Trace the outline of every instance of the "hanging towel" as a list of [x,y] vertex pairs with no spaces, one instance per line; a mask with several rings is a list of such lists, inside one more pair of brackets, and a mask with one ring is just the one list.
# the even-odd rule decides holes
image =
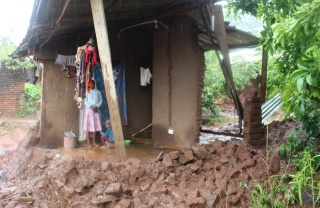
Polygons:
[[69,56],[63,55],[58,54],[57,59],[56,57],[55,63],[60,65],[75,66],[75,63],[76,59],[74,55]]
[[147,86],[147,84],[150,84],[150,80],[152,77],[152,75],[149,69],[150,68],[146,68],[140,67],[140,85],[143,86]]

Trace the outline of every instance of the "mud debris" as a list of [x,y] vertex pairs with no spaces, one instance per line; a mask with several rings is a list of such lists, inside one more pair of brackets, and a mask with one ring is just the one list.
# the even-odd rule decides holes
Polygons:
[[[159,155],[157,158],[142,161],[132,158],[124,162],[100,162],[86,160],[82,157],[67,158],[62,156],[57,158],[58,150],[38,148],[33,144],[37,137],[35,133],[29,133],[29,144],[22,143],[13,157],[18,154],[29,152],[26,159],[17,160],[15,164],[24,168],[11,171],[9,175],[10,161],[4,170],[5,174],[4,181],[0,184],[0,188],[7,191],[0,192],[0,207],[8,208],[15,207],[60,207],[117,207],[121,208],[150,207],[192,207],[196,208],[219,207],[247,207],[251,196],[250,190],[245,186],[250,186],[253,182],[266,179],[268,173],[276,173],[280,167],[276,152],[268,164],[265,159],[265,150],[252,148],[243,141],[216,141],[210,144],[202,145],[196,145],[190,148]],[[270,130],[277,133],[270,133],[269,136],[282,134],[280,125],[278,129],[275,124],[270,124]],[[20,198],[27,197],[29,203],[32,198],[32,204],[28,204]],[[284,123],[293,128],[293,122]],[[279,141],[270,137],[270,141]]]
[[[6,208],[20,206],[26,203],[19,199],[21,192],[29,193],[33,200],[32,207],[49,207],[53,203],[68,207],[192,207],[206,207],[219,206],[227,203],[230,207],[240,205],[250,198],[245,189],[239,188],[239,183],[250,183],[253,179],[258,180],[265,178],[265,171],[255,172],[255,166],[260,160],[263,154],[256,150],[252,150],[242,142],[219,142],[202,146],[196,146],[185,150],[168,153],[161,156],[158,161],[147,160],[141,161],[130,159],[125,162],[102,162],[88,161],[81,157],[73,158],[54,158],[55,150],[42,149],[37,147],[31,147],[32,155],[28,162],[28,170],[24,172],[19,172],[11,183],[17,185],[17,190],[1,194],[1,206]],[[78,204],[79,200],[83,203]]]

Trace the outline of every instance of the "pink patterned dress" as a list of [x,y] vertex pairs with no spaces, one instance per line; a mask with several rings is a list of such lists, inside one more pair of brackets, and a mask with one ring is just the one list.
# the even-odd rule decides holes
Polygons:
[[94,132],[101,131],[101,112],[99,108],[97,111],[98,112],[95,112],[91,109],[89,107],[85,107],[84,122],[84,130],[90,132]]

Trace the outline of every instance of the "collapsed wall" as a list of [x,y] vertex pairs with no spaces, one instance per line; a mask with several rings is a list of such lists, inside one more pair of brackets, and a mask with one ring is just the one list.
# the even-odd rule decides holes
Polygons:
[[246,206],[247,202],[251,196],[250,190],[245,187],[255,180],[266,179],[267,166],[264,161],[263,150],[252,149],[243,142],[227,142],[217,141],[204,146],[197,146],[181,151],[176,151],[163,155],[159,155],[157,159],[141,161],[131,158],[125,162],[99,162],[86,160],[82,157],[68,158],[60,157],[58,150],[43,149],[36,147],[29,147],[31,153],[27,161],[22,160],[19,165],[28,167],[22,172],[11,172],[11,177],[7,177],[4,182],[9,187],[15,187],[14,191],[0,194],[0,207],[13,207],[22,206],[27,202],[20,199],[29,196],[28,203],[32,203],[32,207],[129,207],[221,207],[227,205],[231,207]]
[[35,126],[29,129],[28,133],[26,135],[21,141],[18,146],[17,149],[10,160],[9,159],[8,163],[3,170],[4,178],[5,181],[9,181],[17,178],[21,179],[25,179],[23,177],[25,172],[28,168],[29,162],[31,161],[33,152],[32,146],[34,146],[39,140],[40,139],[39,134],[40,122],[37,122]]

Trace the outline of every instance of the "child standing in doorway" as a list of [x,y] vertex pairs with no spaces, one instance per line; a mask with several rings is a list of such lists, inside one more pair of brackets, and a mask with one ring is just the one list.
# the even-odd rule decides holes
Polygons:
[[105,146],[104,147],[105,142],[114,143],[114,138],[112,130],[112,126],[110,120],[106,120],[105,125],[107,129],[105,132],[102,132],[101,130],[101,141],[103,145],[104,148]]

